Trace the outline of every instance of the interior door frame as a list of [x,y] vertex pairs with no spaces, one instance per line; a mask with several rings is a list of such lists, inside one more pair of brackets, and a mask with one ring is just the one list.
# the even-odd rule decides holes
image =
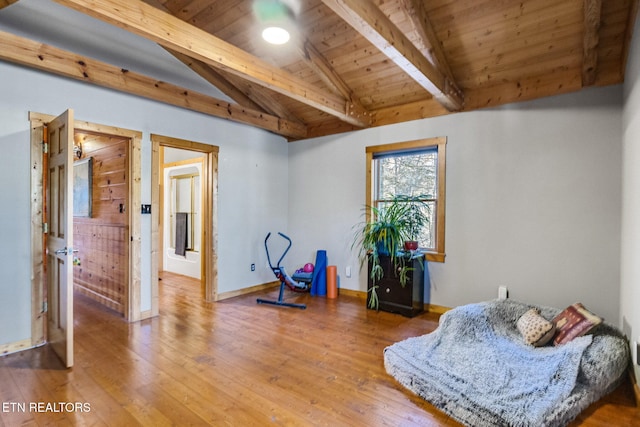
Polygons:
[[219,147],[191,141],[154,134],[151,134],[152,152],[152,178],[151,211],[152,215],[151,244],[152,315],[157,315],[159,310],[158,293],[158,284],[161,249],[160,238],[160,173],[161,167],[160,160],[160,147],[169,147],[187,150],[204,154],[203,166],[202,189],[203,193],[202,206],[203,228],[201,274],[205,300],[211,302],[218,300],[217,249],[218,176],[218,157]]
[[[42,146],[44,125],[54,119],[53,115],[29,111],[31,158],[31,215],[32,303],[32,347],[46,342],[46,314],[44,305],[46,297],[45,288],[43,239],[43,165]],[[129,225],[129,262],[128,289],[124,316],[126,320],[131,322],[141,320],[140,302],[141,288],[141,272],[140,268],[141,250],[141,148],[142,132],[92,123],[86,121],[74,120],[74,130],[107,135],[126,137],[130,140],[129,163],[129,180],[128,203]]]

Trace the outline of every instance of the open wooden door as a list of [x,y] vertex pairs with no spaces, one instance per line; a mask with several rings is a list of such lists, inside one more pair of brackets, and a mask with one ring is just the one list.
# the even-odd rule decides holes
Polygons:
[[55,352],[67,367],[71,367],[73,363],[73,234],[72,226],[73,214],[73,110],[68,110],[47,125],[48,148],[49,157],[48,161],[46,195],[46,214],[48,229],[46,248],[47,260],[47,288],[48,312],[47,316],[48,340]]

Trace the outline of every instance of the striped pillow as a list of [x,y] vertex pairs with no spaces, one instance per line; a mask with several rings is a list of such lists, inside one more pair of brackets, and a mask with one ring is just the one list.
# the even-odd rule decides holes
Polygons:
[[554,345],[560,345],[568,342],[577,337],[585,335],[592,329],[603,321],[603,319],[589,311],[580,303],[575,303],[564,310],[553,319],[557,331],[553,341]]

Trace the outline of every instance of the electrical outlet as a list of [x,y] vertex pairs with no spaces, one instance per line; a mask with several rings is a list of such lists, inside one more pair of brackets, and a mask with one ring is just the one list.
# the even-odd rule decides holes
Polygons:
[[255,271],[255,265],[253,262],[251,265],[251,271]]
[[506,286],[499,286],[498,291],[498,299],[503,300],[508,298],[508,290]]

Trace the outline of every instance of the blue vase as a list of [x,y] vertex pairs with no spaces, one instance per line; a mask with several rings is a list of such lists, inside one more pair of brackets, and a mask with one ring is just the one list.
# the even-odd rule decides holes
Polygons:
[[383,255],[387,256],[391,254],[389,252],[387,249],[388,244],[387,246],[384,241],[378,241],[377,244],[377,252],[379,255]]

